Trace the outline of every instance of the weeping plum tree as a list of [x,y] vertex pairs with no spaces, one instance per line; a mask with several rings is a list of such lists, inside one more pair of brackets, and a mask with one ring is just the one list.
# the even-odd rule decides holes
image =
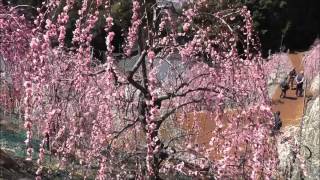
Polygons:
[[[138,179],[158,179],[175,171],[188,176],[206,176],[210,174],[217,178],[237,178],[252,179],[263,178],[270,179],[277,165],[276,150],[270,133],[272,125],[272,115],[266,88],[266,79],[263,74],[262,61],[253,31],[251,15],[247,8],[221,10],[213,12],[208,8],[206,0],[196,1],[184,1],[183,10],[178,11],[168,3],[158,3],[154,0],[132,0],[132,14],[130,27],[123,30],[126,40],[122,56],[114,56],[112,43],[115,33],[111,31],[114,19],[110,15],[111,1],[100,0],[94,1],[83,0],[73,32],[72,47],[68,49],[64,44],[66,31],[65,27],[69,20],[68,13],[79,3],[72,0],[64,1],[49,1],[39,8],[34,28],[18,37],[28,37],[29,43],[27,54],[20,53],[22,57],[15,61],[11,61],[15,56],[8,54],[5,59],[21,67],[16,79],[24,82],[23,112],[27,138],[26,142],[28,159],[32,158],[33,149],[30,143],[37,129],[41,134],[42,141],[39,152],[37,180],[44,174],[45,155],[49,153],[58,159],[61,167],[81,172],[85,178],[97,167],[96,179],[126,178],[130,175]],[[107,59],[104,64],[95,63],[91,49],[92,31],[100,15],[104,15],[107,48],[106,55]],[[200,111],[206,112],[215,125],[210,135],[212,140],[201,147],[195,145],[194,136],[204,129],[197,128],[201,119],[194,116],[193,121],[195,125],[193,129],[184,129],[190,121],[189,115]],[[182,156],[186,151],[189,156],[206,159],[197,163],[190,163]],[[179,130],[183,135],[176,133],[172,136],[165,136],[162,132],[174,132]],[[131,54],[137,46],[139,55]],[[133,65],[128,67],[121,66],[122,62]],[[170,126],[164,126],[168,121],[175,122]],[[59,42],[55,47],[53,42]]]
[[310,50],[307,52],[303,59],[304,64],[305,74],[307,78],[309,81],[311,80],[319,74],[320,69],[320,41],[318,38],[314,43]]
[[13,110],[14,104],[20,100],[22,91],[22,83],[21,78],[19,78],[24,71],[24,62],[19,60],[26,57],[29,45],[29,41],[31,37],[32,24],[27,22],[25,19],[25,17],[17,12],[18,8],[12,8],[6,7],[0,4],[0,94],[1,92],[0,100],[1,104],[6,110],[11,111]]

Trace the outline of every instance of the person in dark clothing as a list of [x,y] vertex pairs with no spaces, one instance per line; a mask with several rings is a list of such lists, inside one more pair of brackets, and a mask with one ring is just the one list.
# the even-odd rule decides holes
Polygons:
[[290,84],[292,90],[294,88],[293,85],[295,78],[297,74],[295,68],[292,68],[294,69],[290,71],[289,76],[289,80],[288,84]]
[[304,76],[304,72],[302,71],[296,76],[295,80],[297,85],[296,90],[296,96],[299,97],[299,96],[302,97],[303,89]]
[[277,111],[274,115],[274,125],[273,129],[272,134],[274,134],[280,130],[282,126],[282,122],[280,116],[280,111]]
[[286,78],[282,80],[280,84],[281,91],[280,98],[286,98],[286,93],[289,88],[289,85],[287,81],[287,78]]

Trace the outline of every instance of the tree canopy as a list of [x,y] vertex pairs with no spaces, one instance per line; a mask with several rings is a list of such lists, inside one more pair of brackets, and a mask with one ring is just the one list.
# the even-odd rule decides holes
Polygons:
[[[298,0],[225,0],[221,1],[215,0],[210,0],[207,5],[212,9],[216,9],[230,7],[239,7],[245,5],[249,8],[253,17],[254,25],[256,31],[259,35],[264,56],[268,55],[269,49],[275,52],[280,50],[280,46],[284,46],[292,50],[300,50],[308,48],[320,34],[319,15],[318,11],[319,1],[315,0],[302,1]],[[120,27],[128,27],[130,24],[131,10],[130,12],[131,5],[130,1],[121,0],[119,1],[111,1],[111,13],[115,18],[115,24]],[[97,33],[95,38],[93,44],[96,49],[105,51],[105,47],[99,40],[106,37],[106,34],[103,30],[103,23],[96,30]],[[16,4],[27,4],[35,7],[39,7],[42,1],[38,0],[3,0],[4,3]],[[72,30],[78,13],[70,13],[70,19],[75,19],[70,21],[70,26],[67,31],[67,37],[72,35]],[[124,44],[120,37],[122,32],[116,31],[117,39],[114,43],[117,51],[122,51],[118,48]],[[34,17],[36,12],[30,8],[28,12],[33,12]]]
[[[277,155],[271,134],[272,124],[272,114],[266,86],[266,78],[262,69],[263,61],[258,40],[255,35],[251,14],[247,7],[242,6],[230,8],[222,5],[213,9],[208,6],[209,1],[186,1],[181,11],[169,4],[164,4],[151,0],[130,2],[130,23],[118,24],[119,32],[114,27],[121,19],[114,13],[116,4],[111,1],[88,1],[46,1],[37,11],[37,15],[32,24],[21,15],[16,8],[1,6],[0,26],[9,32],[14,25],[25,29],[23,33],[0,33],[1,39],[7,40],[7,46],[0,46],[0,51],[7,66],[9,75],[14,72],[20,76],[12,76],[21,95],[23,119],[26,132],[27,159],[32,160],[34,149],[31,143],[38,133],[41,141],[37,162],[37,179],[41,179],[45,171],[46,155],[50,153],[59,163],[59,167],[67,169],[72,173],[81,173],[84,177],[94,176],[98,179],[128,178],[132,176],[139,179],[162,179],[169,173],[179,173],[190,177],[239,178],[248,179],[267,178],[274,175],[277,164]],[[200,131],[198,113],[205,113],[214,124],[210,133],[210,140],[202,145],[194,141]],[[106,33],[105,42],[105,62],[101,63],[93,56],[92,41],[101,29]],[[114,40],[120,31],[124,42],[120,52],[116,52]],[[18,52],[6,48],[12,45],[26,48]],[[12,41],[16,39],[28,41]],[[131,64],[129,67],[121,64]],[[191,124],[191,128],[185,129]]]

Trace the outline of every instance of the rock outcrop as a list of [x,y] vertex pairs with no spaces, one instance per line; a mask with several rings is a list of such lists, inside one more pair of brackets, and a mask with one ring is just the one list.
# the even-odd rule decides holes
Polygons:
[[310,88],[310,93],[311,91],[312,96],[317,97],[315,96],[319,96],[320,90],[320,74],[316,75],[318,76],[314,76],[316,77],[312,80]]
[[308,103],[308,107],[304,119],[302,131],[301,143],[310,149],[310,152],[305,152],[308,150],[304,149],[303,154],[303,156],[307,158],[306,162],[306,166],[307,172],[309,177],[305,179],[315,179],[320,180],[320,98],[318,95],[317,98]]
[[313,97],[307,104],[305,114],[300,125],[301,126],[295,126],[287,127],[283,131],[283,135],[279,136],[278,141],[278,149],[280,164],[280,177],[282,178],[294,180],[306,179],[307,180],[320,180],[320,107],[319,84],[319,76],[316,76],[312,82],[310,89],[312,93]]

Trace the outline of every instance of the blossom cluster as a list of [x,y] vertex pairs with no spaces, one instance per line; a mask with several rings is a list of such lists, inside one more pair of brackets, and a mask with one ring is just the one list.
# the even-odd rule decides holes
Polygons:
[[132,49],[134,46],[136,42],[138,35],[139,28],[142,22],[141,22],[139,14],[140,14],[140,5],[139,1],[135,0],[132,1],[133,6],[132,11],[133,14],[131,20],[131,26],[128,31],[127,41],[127,45],[125,48],[125,54],[130,57]]
[[316,40],[314,44],[310,50],[306,53],[303,59],[305,74],[306,77],[310,80],[311,80],[316,76],[319,74],[320,70],[320,40]]

